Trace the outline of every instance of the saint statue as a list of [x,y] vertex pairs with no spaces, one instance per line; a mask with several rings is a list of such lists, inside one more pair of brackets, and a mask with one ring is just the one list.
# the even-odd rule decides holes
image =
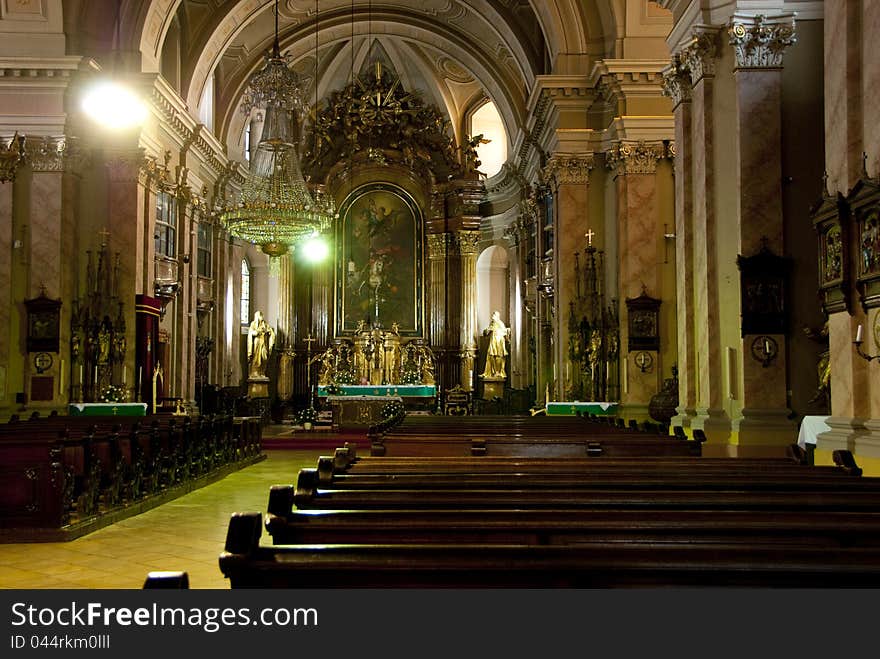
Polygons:
[[254,313],[254,318],[249,327],[247,345],[249,368],[249,378],[266,378],[268,359],[275,342],[275,331],[264,319],[262,314],[259,310]]
[[500,312],[495,310],[488,327],[484,330],[483,334],[490,337],[485,367],[482,377],[496,379],[506,379],[505,360],[508,353],[506,344],[510,330],[500,318]]

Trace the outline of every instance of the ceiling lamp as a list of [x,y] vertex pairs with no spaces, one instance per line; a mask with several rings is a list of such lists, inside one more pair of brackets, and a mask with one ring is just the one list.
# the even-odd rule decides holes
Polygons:
[[[243,98],[242,109],[248,115],[255,108],[264,109],[264,125],[262,135],[250,164],[250,171],[243,185],[239,202],[225,209],[220,218],[224,226],[232,235],[257,245],[270,257],[280,257],[288,252],[290,245],[329,228],[336,215],[335,203],[329,195],[311,194],[302,175],[298,154],[295,122],[304,105],[300,78],[289,68],[288,58],[281,55],[278,34],[278,0],[275,0],[275,38],[262,69],[252,77]],[[316,15],[316,61],[317,57],[317,19]]]
[[117,0],[113,42],[114,50],[113,62],[110,75],[95,81],[86,89],[82,97],[81,106],[86,115],[94,122],[105,128],[112,130],[125,130],[142,125],[148,114],[147,108],[139,95],[119,80],[121,67],[120,58],[121,25],[120,12],[121,0]]

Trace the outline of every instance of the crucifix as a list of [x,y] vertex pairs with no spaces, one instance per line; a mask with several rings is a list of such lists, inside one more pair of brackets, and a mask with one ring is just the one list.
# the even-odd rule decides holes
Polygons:
[[588,246],[592,246],[592,240],[595,235],[596,235],[594,231],[590,228],[586,234],[585,235],[588,241]]
[[107,238],[109,235],[109,231],[105,228],[98,232],[98,233],[101,237],[101,243],[102,247],[107,245]]

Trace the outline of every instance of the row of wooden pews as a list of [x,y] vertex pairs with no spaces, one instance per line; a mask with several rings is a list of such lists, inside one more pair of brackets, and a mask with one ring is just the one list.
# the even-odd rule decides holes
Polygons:
[[77,537],[87,526],[91,531],[100,526],[95,520],[146,501],[176,488],[185,488],[224,469],[249,463],[261,456],[261,426],[258,419],[234,419],[228,416],[196,417],[153,416],[133,421],[122,417],[75,417],[54,415],[44,418],[33,416],[25,421],[15,418],[0,426],[0,536],[14,541],[61,540]]
[[[796,445],[785,459],[706,458],[692,455],[669,455],[655,445],[641,443],[642,455],[581,454],[576,457],[554,457],[473,455],[362,457],[349,445],[297,474],[295,483],[271,487],[267,513],[233,514],[219,566],[233,588],[494,587],[753,586],[794,587],[880,587],[880,479],[864,478],[848,451],[835,453],[836,466],[811,466]],[[458,425],[462,437],[485,432],[501,435],[496,427],[479,420]],[[513,420],[509,430],[527,437],[527,425]],[[638,435],[607,433],[615,441],[633,440]],[[264,527],[273,545],[260,543]],[[554,427],[563,433],[565,422]]]
[[497,416],[444,417],[410,415],[400,424],[389,428],[379,427],[370,431],[371,456],[513,456],[536,457],[615,457],[649,455],[700,456],[702,442],[678,435],[658,434],[655,428],[621,427],[602,417],[508,417],[501,426]]

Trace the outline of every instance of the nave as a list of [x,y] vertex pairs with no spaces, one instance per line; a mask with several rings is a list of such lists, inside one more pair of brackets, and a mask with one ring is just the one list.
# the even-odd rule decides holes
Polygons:
[[266,460],[236,472],[221,480],[161,506],[66,543],[0,544],[0,588],[47,589],[140,589],[149,571],[180,570],[188,572],[190,589],[227,589],[230,585],[218,568],[218,556],[222,551],[231,512],[265,510],[270,484],[291,482],[300,468],[313,466],[323,450],[311,450],[268,450]]

